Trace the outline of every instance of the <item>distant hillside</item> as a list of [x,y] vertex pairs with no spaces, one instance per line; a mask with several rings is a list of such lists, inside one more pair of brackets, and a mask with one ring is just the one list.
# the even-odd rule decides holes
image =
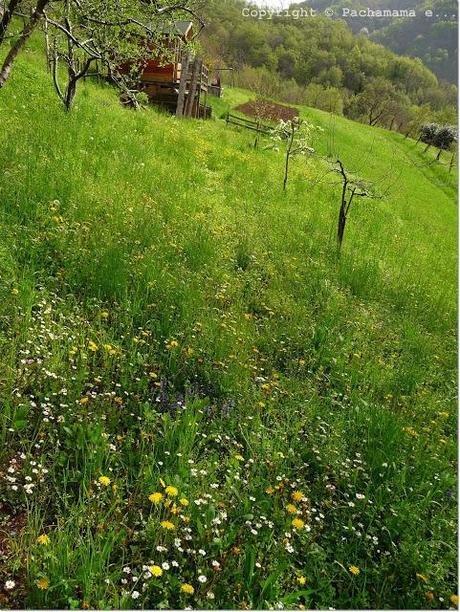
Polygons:
[[[439,78],[455,83],[457,82],[458,60],[458,41],[457,37],[458,23],[458,3],[454,0],[388,0],[383,4],[377,0],[359,1],[340,0],[336,1],[324,0],[308,0],[294,6],[311,7],[321,11],[331,7],[339,17],[343,18],[356,34],[365,27],[371,35],[371,39],[399,54],[420,58]],[[347,16],[342,9],[351,7],[358,12],[363,9],[414,9],[417,17],[397,17]],[[425,11],[432,11],[432,15],[427,16]]]
[[[220,66],[233,67],[233,82],[263,95],[280,98],[287,102],[307,104],[355,119],[372,122],[369,118],[369,106],[378,101],[382,106],[378,124],[405,132],[410,131],[416,117],[423,115],[424,121],[456,122],[456,107],[457,91],[454,85],[440,84],[434,74],[419,59],[401,56],[370,40],[368,34],[354,33],[343,20],[319,16],[298,19],[284,15],[275,15],[270,19],[258,19],[247,14],[250,5],[241,0],[208,0],[206,12],[207,27],[203,35],[203,50]],[[390,25],[388,30],[381,30],[380,35],[389,37],[398,24]],[[329,0],[315,0],[314,7],[322,9]]]

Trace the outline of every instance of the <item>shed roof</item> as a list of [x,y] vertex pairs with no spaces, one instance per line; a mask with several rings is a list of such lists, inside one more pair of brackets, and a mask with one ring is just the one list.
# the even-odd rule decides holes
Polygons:
[[193,21],[175,21],[173,22],[165,22],[162,29],[162,33],[169,35],[179,36],[186,39],[192,33],[193,27]]

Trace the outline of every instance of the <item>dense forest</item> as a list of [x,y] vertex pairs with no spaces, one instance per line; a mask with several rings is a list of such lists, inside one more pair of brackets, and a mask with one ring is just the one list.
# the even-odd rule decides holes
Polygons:
[[344,21],[318,16],[313,19],[294,19],[280,15],[266,21],[245,17],[243,11],[247,4],[242,0],[210,0],[207,4],[206,15],[207,27],[202,38],[204,47],[216,66],[233,68],[230,79],[233,84],[248,88],[263,96],[276,97],[290,103],[305,104],[369,123],[415,134],[421,124],[431,121],[442,123],[456,123],[456,104],[457,90],[454,85],[439,81],[420,59],[401,56],[372,41],[366,33],[354,33]]
[[[397,53],[420,58],[439,78],[456,83],[458,66],[457,56],[458,52],[457,34],[458,20],[458,6],[456,0],[387,0],[384,7],[388,9],[412,9],[416,15],[410,18],[394,17],[374,17],[370,15],[360,16],[343,14],[342,7],[350,7],[348,0],[308,0],[299,4],[322,11],[332,7],[337,17],[343,17],[354,33],[367,30],[372,40],[382,44]],[[382,4],[376,0],[367,0],[363,2],[359,0],[352,3],[353,9],[357,12],[361,9],[382,9]]]

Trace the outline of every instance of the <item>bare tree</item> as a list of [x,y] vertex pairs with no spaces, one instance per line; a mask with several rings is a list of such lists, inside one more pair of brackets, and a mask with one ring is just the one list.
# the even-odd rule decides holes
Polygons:
[[340,253],[344,237],[347,220],[352,203],[355,197],[360,197],[375,198],[377,197],[373,192],[370,184],[362,180],[355,177],[346,170],[340,159],[335,162],[339,167],[334,170],[340,174],[342,187],[341,194],[341,200],[339,212],[337,234],[337,240],[338,252]]
[[272,131],[271,137],[273,142],[270,148],[276,148],[279,141],[286,141],[284,168],[283,189],[286,192],[289,175],[290,163],[293,157],[300,155],[313,154],[314,150],[311,146],[311,140],[313,131],[317,128],[311,124],[296,117],[296,118],[286,121],[280,121],[279,125]]

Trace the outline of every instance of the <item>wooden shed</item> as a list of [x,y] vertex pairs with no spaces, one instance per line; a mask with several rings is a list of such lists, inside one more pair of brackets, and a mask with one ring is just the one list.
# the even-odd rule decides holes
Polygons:
[[[155,48],[151,47],[151,56],[142,67],[138,88],[147,94],[151,102],[166,108],[175,114],[178,106],[181,79],[185,79],[184,100],[185,114],[192,117],[205,118],[211,116],[211,109],[205,105],[208,92],[209,73],[207,68],[197,57],[188,63],[186,61],[185,45],[194,37],[194,24],[190,21],[177,21],[172,25],[165,26],[163,34],[167,40],[165,45],[169,48],[173,60],[166,64],[161,58],[155,56]],[[126,72],[130,69],[128,64],[121,68],[121,72]]]

